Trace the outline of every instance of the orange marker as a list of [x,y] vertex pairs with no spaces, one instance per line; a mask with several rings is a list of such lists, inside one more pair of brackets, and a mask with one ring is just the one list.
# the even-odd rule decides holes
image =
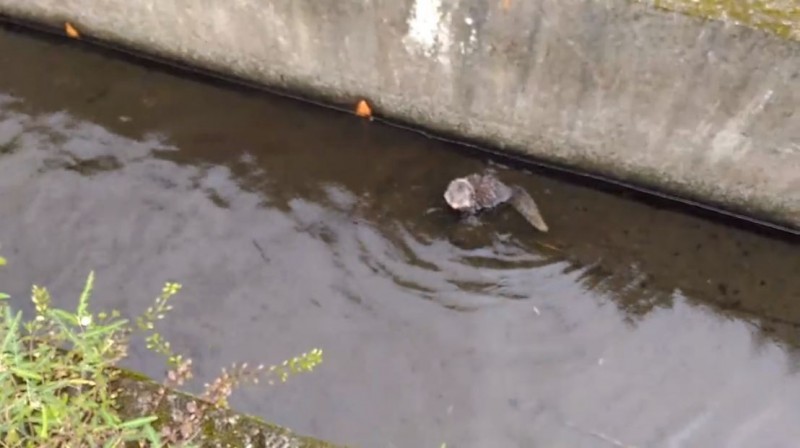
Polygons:
[[65,31],[67,35],[71,38],[78,39],[80,38],[80,35],[76,28],[73,27],[69,22],[65,22]]
[[357,116],[365,118],[372,118],[372,112],[370,107],[366,101],[362,99],[358,104],[355,112]]

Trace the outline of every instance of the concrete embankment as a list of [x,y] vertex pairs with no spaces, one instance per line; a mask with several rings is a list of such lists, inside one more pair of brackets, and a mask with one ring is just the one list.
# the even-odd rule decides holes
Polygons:
[[354,104],[359,97],[368,99],[380,115],[517,154],[698,201],[797,230],[800,221],[800,44],[759,30],[689,17],[622,0],[589,1],[567,0],[428,0],[305,2],[295,1],[123,0],[0,0],[0,14],[61,27],[68,21],[84,34],[150,54],[335,103]]
[[[232,447],[275,448],[344,448],[314,438],[298,435],[287,429],[250,416],[241,415],[226,409],[217,408],[207,412],[201,419],[202,433],[193,443],[201,448]],[[155,382],[124,370],[121,377],[115,385],[115,389],[119,392],[118,402],[121,409],[121,415],[126,421],[153,414],[159,417],[160,423],[176,426],[175,419],[184,412],[189,403],[202,404],[193,396],[169,389],[163,399],[156,399],[160,404],[154,412],[149,409],[140,409],[142,403],[153,402],[153,396],[160,396],[161,385]]]

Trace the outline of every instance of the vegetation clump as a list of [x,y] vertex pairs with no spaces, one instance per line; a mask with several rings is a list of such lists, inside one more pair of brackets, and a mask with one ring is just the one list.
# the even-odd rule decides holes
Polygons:
[[[228,415],[228,398],[236,387],[263,379],[270,383],[285,381],[294,374],[311,371],[322,362],[322,350],[315,349],[275,366],[239,364],[223,370],[220,376],[205,387],[204,393],[198,397],[176,392],[192,375],[191,360],[173,352],[170,344],[155,331],[156,324],[172,309],[170,301],[181,289],[181,284],[167,283],[151,307],[132,325],[117,312],[94,314],[90,309],[90,299],[94,285],[94,273],[90,273],[74,312],[54,307],[50,293],[46,288],[33,285],[31,297],[35,310],[34,318],[26,320],[21,312],[12,310],[8,294],[0,293],[0,447],[105,447],[136,446],[145,447],[206,445],[211,416]],[[140,378],[133,385],[132,374],[118,367],[118,363],[126,357],[131,334],[136,331],[145,332],[148,347],[166,357],[169,368],[163,383],[156,384]],[[144,387],[132,403],[131,391]],[[167,406],[175,404],[177,395],[181,409]],[[6,261],[0,257],[0,267]]]

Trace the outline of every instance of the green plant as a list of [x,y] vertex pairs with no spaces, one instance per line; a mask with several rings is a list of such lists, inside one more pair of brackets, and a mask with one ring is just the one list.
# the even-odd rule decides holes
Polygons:
[[[0,447],[122,446],[125,442],[135,442],[140,446],[187,446],[197,439],[204,415],[212,408],[227,407],[227,398],[236,387],[264,376],[271,382],[277,379],[285,381],[290,374],[310,371],[322,361],[322,351],[317,349],[276,366],[250,368],[245,363],[224,371],[178,418],[163,420],[154,414],[169,389],[181,386],[191,375],[191,361],[173,352],[169,344],[155,330],[155,322],[162,319],[172,308],[168,301],[182,288],[178,283],[167,283],[153,305],[136,322],[135,328],[117,312],[93,314],[90,310],[90,299],[94,285],[93,271],[88,277],[75,311],[54,308],[48,289],[33,285],[31,297],[35,308],[35,316],[26,322],[21,312],[12,310],[7,300],[0,300]],[[148,347],[166,356],[170,368],[158,395],[143,404],[145,412],[133,419],[122,420],[115,385],[121,371],[116,365],[127,355],[130,334],[137,329],[146,332]],[[0,258],[0,266],[6,262]]]
[[0,401],[3,405],[0,433],[6,446],[63,446],[79,441],[89,446],[116,446],[127,440],[150,440],[157,443],[157,435],[148,424],[153,421],[153,416],[122,422],[114,406],[114,393],[110,386],[118,371],[111,369],[125,354],[125,321],[115,314],[92,316],[89,312],[89,302],[94,276],[90,274],[74,312],[53,308],[49,291],[35,285],[32,290],[32,298],[36,311],[35,319],[23,321],[22,312],[14,312],[5,301],[2,307],[0,362]]

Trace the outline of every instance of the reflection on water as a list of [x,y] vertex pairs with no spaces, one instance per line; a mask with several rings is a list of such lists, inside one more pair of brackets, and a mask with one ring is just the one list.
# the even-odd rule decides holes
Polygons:
[[[531,189],[553,230],[539,235],[513,210],[497,210],[473,222],[461,222],[446,210],[440,195],[449,178],[485,168],[485,161],[460,155],[450,147],[379,125],[253,93],[205,85],[63,45],[5,32],[0,37],[0,245],[11,266],[0,272],[0,283],[22,305],[32,282],[48,285],[65,305],[75,298],[89,269],[98,270],[97,304],[129,314],[141,312],[166,279],[186,285],[164,335],[195,360],[201,385],[223,365],[239,360],[274,361],[320,345],[327,359],[319,372],[272,390],[256,389],[236,395],[233,405],[309,434],[366,447],[447,446],[788,446],[800,437],[800,379],[797,375],[800,315],[800,260],[796,244],[747,233],[537,175],[496,167],[504,180]],[[161,361],[137,348],[129,363],[153,376],[161,375]]]

